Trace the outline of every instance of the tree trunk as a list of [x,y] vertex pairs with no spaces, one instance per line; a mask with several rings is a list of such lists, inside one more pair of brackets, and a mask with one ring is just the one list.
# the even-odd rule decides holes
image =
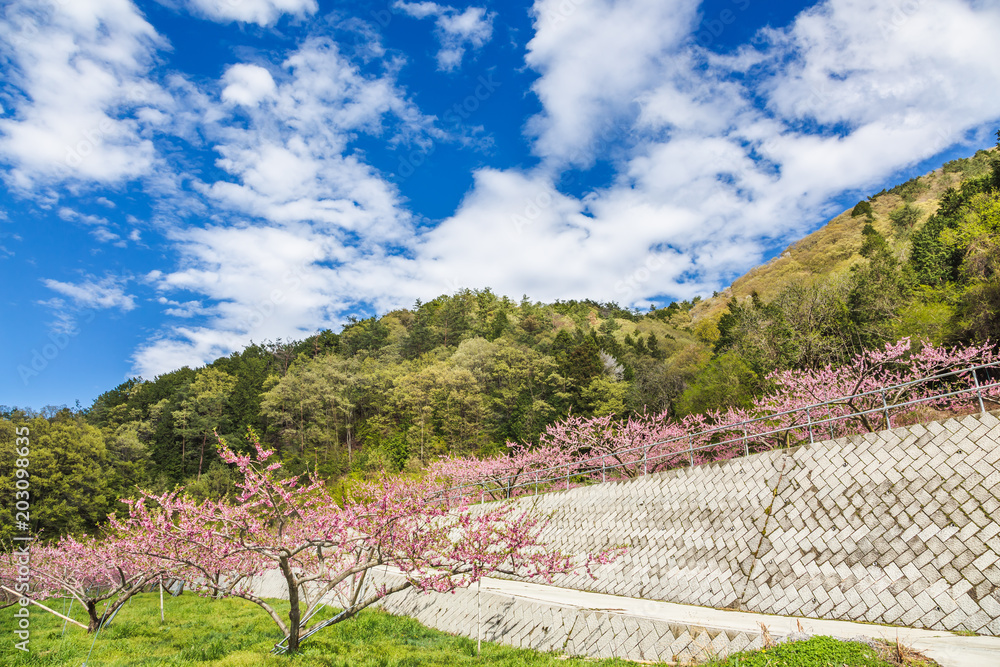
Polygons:
[[207,440],[207,433],[203,435],[203,440],[201,444],[200,458],[199,463],[198,474],[197,478],[199,482],[201,477],[204,457],[205,444]]
[[347,419],[346,432],[346,439],[348,447],[349,463],[349,470],[353,469],[353,457],[351,437],[351,420],[349,415]]
[[98,615],[96,602],[92,600],[88,600],[86,604],[89,618],[88,625],[88,634],[93,633],[100,627],[101,621]]
[[288,646],[287,653],[292,654],[297,653],[299,649],[300,623],[301,618],[300,611],[299,593],[295,578],[287,559],[283,558],[279,561],[280,568],[286,579],[288,590],[289,607]]

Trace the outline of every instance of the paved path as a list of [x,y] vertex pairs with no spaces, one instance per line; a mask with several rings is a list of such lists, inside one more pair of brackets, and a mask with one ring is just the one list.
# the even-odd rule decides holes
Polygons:
[[967,637],[948,632],[840,621],[780,616],[720,610],[702,607],[592,593],[532,583],[494,579],[483,579],[482,591],[546,604],[621,613],[641,618],[685,625],[702,626],[758,634],[762,622],[776,640],[797,631],[798,622],[807,634],[849,638],[863,636],[893,641],[897,638],[905,645],[921,651],[944,667],[1000,667],[1000,637]]

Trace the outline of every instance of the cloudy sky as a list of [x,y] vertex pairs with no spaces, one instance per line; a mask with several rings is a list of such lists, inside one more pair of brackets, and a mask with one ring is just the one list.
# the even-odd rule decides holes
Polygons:
[[380,314],[465,287],[538,300],[589,298],[640,307],[710,294],[863,196],[991,144],[1000,120],[1000,8],[994,0],[826,0],[816,3],[749,0],[481,0],[451,4],[389,0],[7,0],[0,9],[0,314],[0,405],[84,404],[134,374],[149,378],[184,365],[197,366],[257,340],[304,337],[326,327],[338,331],[347,317]]

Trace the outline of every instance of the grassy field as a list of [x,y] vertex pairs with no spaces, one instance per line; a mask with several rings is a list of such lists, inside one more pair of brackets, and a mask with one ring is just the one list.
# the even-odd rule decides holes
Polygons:
[[[158,594],[136,596],[94,642],[94,637],[71,625],[63,632],[63,621],[38,608],[31,608],[29,654],[15,648],[13,609],[0,610],[0,665],[33,665],[79,667],[85,663],[92,667],[164,665],[209,665],[233,667],[269,666],[390,667],[485,665],[499,667],[590,666],[605,667],[635,665],[629,661],[578,659],[484,643],[482,655],[477,658],[475,641],[426,628],[412,619],[391,616],[376,610],[368,610],[353,620],[326,629],[307,642],[298,656],[271,656],[268,651],[280,637],[275,627],[254,605],[238,600],[206,600],[189,594],[165,600],[166,622],[160,623]],[[794,667],[889,667],[900,662],[880,660],[874,651],[863,645],[816,638],[809,641],[730,657],[725,662],[711,663],[719,667]],[[84,621],[76,606],[72,617]],[[63,606],[56,600],[51,606],[61,612]],[[284,613],[281,602],[274,603]]]

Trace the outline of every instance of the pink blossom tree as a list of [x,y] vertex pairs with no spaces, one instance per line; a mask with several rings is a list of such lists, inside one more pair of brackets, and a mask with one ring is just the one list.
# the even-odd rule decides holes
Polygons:
[[[335,601],[344,610],[335,620],[343,621],[386,596],[413,587],[423,590],[446,591],[475,582],[495,571],[537,578],[586,568],[595,562],[605,562],[615,554],[606,552],[577,559],[548,547],[539,539],[543,523],[529,512],[507,504],[471,509],[463,502],[433,500],[438,487],[431,483],[387,479],[360,488],[339,506],[318,479],[279,478],[280,463],[268,462],[274,452],[263,448],[251,429],[249,436],[254,455],[237,455],[220,439],[220,456],[238,468],[240,492],[234,504],[222,501],[195,502],[177,493],[147,494],[131,504],[129,516],[112,519],[118,537],[133,541],[136,554],[176,564],[182,577],[212,594],[241,597],[261,607],[286,637],[289,652],[297,651],[310,618],[320,605]],[[253,590],[256,579],[269,571],[278,571],[290,604],[287,620]],[[371,586],[372,569],[383,566],[395,568],[398,577]]]
[[[717,411],[670,420],[667,413],[635,415],[619,420],[612,415],[589,418],[571,416],[546,428],[535,450],[525,444],[512,449],[512,455],[480,461],[473,458],[450,459],[434,471],[452,471],[438,476],[460,484],[490,484],[489,480],[521,479],[527,469],[533,482],[582,473],[603,480],[610,476],[631,477],[681,466],[728,459],[741,454],[788,446],[817,437],[836,437],[889,427],[894,406],[896,411],[912,409],[909,404],[921,402],[945,410],[965,409],[977,400],[976,394],[967,391],[957,396],[944,395],[986,383],[987,375],[966,370],[976,365],[997,363],[999,357],[991,344],[952,348],[923,345],[914,350],[908,337],[877,350],[864,351],[842,366],[830,366],[817,370],[792,370],[773,373],[767,377],[776,390],[755,400],[750,407]],[[523,462],[536,450],[549,469],[527,468]],[[1000,386],[987,386],[980,391],[985,400],[1000,400]]]
[[471,457],[444,457],[428,466],[427,477],[442,487],[449,489],[450,495],[463,494],[470,500],[497,500],[513,498],[528,492],[535,482],[552,477],[562,471],[569,475],[577,469],[576,460],[572,452],[553,444],[531,448],[524,444],[507,442],[508,453],[482,459]]
[[136,557],[124,544],[112,539],[100,540],[85,535],[78,538],[66,536],[51,544],[34,544],[31,549],[31,562],[32,586],[26,597],[38,601],[53,597],[71,596],[86,609],[88,616],[87,632],[93,632],[111,619],[130,597],[140,592],[147,584],[161,576],[164,570],[159,561]]
[[550,447],[567,447],[563,451],[575,460],[577,469],[604,480],[609,474],[614,477],[622,476],[630,478],[677,466],[683,449],[689,447],[684,438],[687,432],[682,423],[669,421],[666,413],[644,413],[615,421],[614,415],[591,418],[571,417],[549,426],[539,439]]
[[[911,339],[905,338],[880,350],[865,351],[857,355],[848,363],[839,367],[827,366],[817,371],[792,370],[773,373],[769,378],[777,387],[773,393],[756,401],[754,407],[758,414],[787,413],[778,418],[779,422],[789,424],[795,420],[802,421],[801,413],[807,406],[823,404],[809,409],[808,422],[828,420],[822,427],[833,437],[864,431],[870,432],[889,427],[890,409],[893,405],[921,402],[946,409],[959,409],[977,400],[975,394],[969,392],[959,396],[934,398],[960,388],[969,389],[974,381],[972,372],[959,373],[943,379],[934,377],[948,372],[965,370],[975,365],[994,363],[999,359],[991,344],[949,348],[924,345],[917,351],[911,350]],[[985,391],[986,395],[996,397],[995,387]]]

